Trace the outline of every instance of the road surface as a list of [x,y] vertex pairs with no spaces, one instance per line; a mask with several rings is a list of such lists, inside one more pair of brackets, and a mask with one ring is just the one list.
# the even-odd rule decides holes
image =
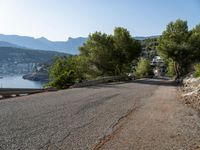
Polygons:
[[128,150],[149,149],[153,150],[172,149],[200,149],[200,120],[198,112],[184,105],[176,99],[176,87],[172,86],[169,81],[147,80],[132,82],[103,84],[90,87],[65,90],[54,92],[38,94],[10,99],[0,101],[0,149],[5,150],[91,150],[89,149],[97,150],[101,149],[110,150]]

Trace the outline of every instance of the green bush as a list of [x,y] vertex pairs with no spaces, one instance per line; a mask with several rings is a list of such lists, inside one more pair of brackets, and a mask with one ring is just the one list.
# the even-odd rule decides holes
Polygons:
[[135,69],[134,75],[138,78],[146,77],[153,74],[153,72],[152,68],[150,64],[150,61],[144,58],[140,58]]
[[200,63],[199,63],[194,66],[195,72],[195,77],[200,77]]
[[167,72],[167,76],[171,77],[175,76],[175,74],[174,65],[172,61],[170,61],[169,63],[168,61]]
[[81,81],[85,80],[90,77],[87,73],[89,72],[89,69],[87,61],[85,58],[86,57],[76,56],[72,56],[74,57],[64,58],[59,58],[56,60],[55,61],[53,65],[50,69],[50,77],[51,81],[48,86],[52,86],[57,88],[60,89],[68,88],[69,86],[70,85],[79,82],[83,82]]
[[63,89],[67,88],[71,85],[75,83],[75,79],[76,80],[74,75],[74,71],[68,71],[70,72],[65,72],[59,76],[53,81],[50,83],[50,87],[51,86],[55,87],[59,89]]

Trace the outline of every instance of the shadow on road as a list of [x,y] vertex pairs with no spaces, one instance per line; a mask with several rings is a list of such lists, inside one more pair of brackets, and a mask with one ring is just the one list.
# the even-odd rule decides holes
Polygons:
[[143,79],[128,81],[114,82],[110,83],[100,84],[93,86],[86,87],[89,88],[97,89],[100,88],[119,88],[115,85],[130,84],[134,84],[132,83],[141,84],[153,85],[162,86],[176,86],[176,83],[172,80],[160,79],[146,78],[148,79]]
[[176,84],[173,80],[159,79],[142,79],[133,81],[131,82],[133,83],[148,84],[152,85],[167,86],[176,86]]

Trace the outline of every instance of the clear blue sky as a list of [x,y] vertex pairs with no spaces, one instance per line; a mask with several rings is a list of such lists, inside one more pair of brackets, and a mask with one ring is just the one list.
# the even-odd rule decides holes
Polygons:
[[170,21],[174,21],[179,18],[182,19],[187,20],[190,28],[194,27],[196,24],[200,23],[200,0],[0,0],[0,33],[5,34],[11,34],[26,35],[36,37],[44,36],[51,40],[67,40],[68,37],[74,37],[85,36],[95,31],[100,31],[108,33],[112,33],[114,27],[118,26],[127,27],[133,36],[142,36],[157,35],[162,33],[166,26]]

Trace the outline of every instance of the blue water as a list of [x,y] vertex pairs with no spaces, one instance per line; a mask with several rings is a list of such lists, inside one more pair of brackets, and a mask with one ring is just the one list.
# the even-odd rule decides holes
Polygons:
[[0,88],[42,88],[43,86],[44,85],[40,82],[25,80],[22,78],[22,75],[17,75],[19,76],[3,76],[2,80],[0,77]]

